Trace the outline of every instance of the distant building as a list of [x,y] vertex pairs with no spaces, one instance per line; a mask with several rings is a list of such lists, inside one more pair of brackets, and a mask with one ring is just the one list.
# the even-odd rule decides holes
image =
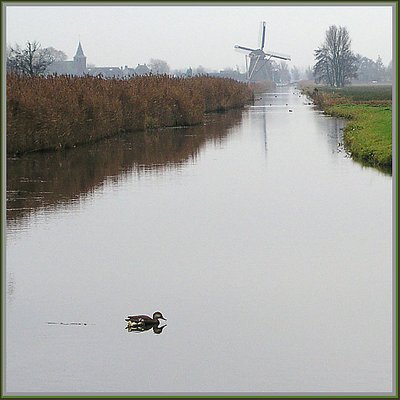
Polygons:
[[122,72],[123,77],[125,77],[127,78],[135,75],[136,74],[135,70],[136,72],[135,68],[129,68],[126,64]]
[[138,75],[145,75],[150,73],[151,71],[149,67],[145,64],[138,64],[138,65],[135,70],[135,74]]
[[71,75],[82,76],[87,73],[86,62],[86,57],[83,52],[82,47],[80,41],[75,55],[71,61],[57,61],[48,66],[46,72],[49,74],[67,75]]
[[128,66],[122,67],[109,66],[103,67],[87,67],[86,61],[86,57],[83,51],[81,43],[79,41],[77,50],[73,60],[67,61],[57,61],[48,66],[46,70],[46,74],[68,75],[79,76],[87,75],[96,76],[100,75],[106,78],[126,78],[137,75],[145,75],[151,73],[151,69],[145,64],[138,64],[136,68],[129,68]]
[[111,78],[116,77],[114,78],[119,78],[123,76],[123,71],[121,68],[117,67],[93,67],[91,68],[87,68],[87,74],[90,75],[94,76],[101,75],[104,77]]

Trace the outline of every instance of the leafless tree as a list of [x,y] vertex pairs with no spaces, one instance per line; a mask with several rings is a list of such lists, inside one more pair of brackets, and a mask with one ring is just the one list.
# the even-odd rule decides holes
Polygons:
[[150,68],[153,74],[167,74],[170,72],[170,68],[167,62],[163,60],[159,59],[151,59],[150,62]]
[[294,82],[295,81],[299,81],[300,77],[300,73],[299,68],[298,68],[295,66],[293,66],[291,70],[291,76]]
[[281,61],[277,66],[277,70],[275,76],[276,81],[280,83],[289,83],[291,79],[291,76],[289,70],[288,65],[285,61]]
[[54,60],[54,62],[61,61],[66,61],[68,57],[67,56],[63,51],[55,49],[54,47],[48,47],[43,50],[47,50],[50,55],[53,56]]
[[204,66],[200,65],[196,68],[195,67],[194,74],[197,75],[205,75],[207,72]]
[[40,44],[36,41],[32,42],[28,41],[23,49],[18,45],[11,47],[7,56],[7,70],[18,73],[30,76],[34,76],[43,74],[49,65],[54,62],[55,58],[48,49],[42,49]]
[[392,60],[391,60],[388,65],[386,69],[386,80],[388,81],[392,81],[392,70],[393,72],[392,65]]
[[390,63],[386,69],[379,55],[376,61],[367,57],[364,57],[357,53],[357,81],[362,82],[379,82],[390,81]]
[[333,25],[327,30],[324,44],[314,51],[316,61],[317,61],[314,67],[314,75],[317,82],[323,82],[335,87],[342,87],[351,80],[350,79],[356,76],[357,64],[357,60],[351,49],[351,41],[349,33],[345,27],[337,26]]
[[312,68],[310,67],[312,66],[307,66],[307,67],[304,72],[304,78],[307,80],[313,80],[314,78],[314,73]]

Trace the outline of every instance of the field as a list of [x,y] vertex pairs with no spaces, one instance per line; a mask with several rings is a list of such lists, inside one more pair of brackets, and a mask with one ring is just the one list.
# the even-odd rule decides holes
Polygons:
[[79,144],[91,142],[113,135],[119,132],[149,130],[167,126],[195,125],[202,123],[205,113],[241,107],[254,96],[246,84],[229,79],[200,76],[189,78],[175,78],[164,75],[139,76],[126,80],[106,79],[88,76],[82,77],[55,76],[49,77],[29,77],[14,75],[7,75],[7,153],[16,154],[33,151],[73,147]]
[[318,86],[302,88],[304,92],[313,99],[314,103],[330,115],[346,118],[350,120],[344,131],[344,141],[346,149],[350,152],[353,158],[366,164],[385,169],[391,169],[392,165],[392,85],[366,85],[364,86],[350,86],[338,89]]
[[354,102],[361,102],[386,101],[392,101],[392,85],[357,85],[355,86],[346,86],[342,88],[318,87],[322,92],[332,94],[346,99],[350,99]]

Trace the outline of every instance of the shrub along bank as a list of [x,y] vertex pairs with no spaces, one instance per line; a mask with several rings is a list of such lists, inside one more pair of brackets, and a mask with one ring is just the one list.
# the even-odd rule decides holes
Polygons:
[[126,80],[108,79],[87,76],[83,77],[58,76],[40,77],[28,77],[11,74],[7,76],[7,153],[16,154],[33,151],[64,148],[95,141],[123,131],[137,131],[169,126],[195,125],[202,123],[205,113],[243,107],[254,95],[246,84],[229,79],[201,76],[190,78],[176,78],[164,75],[137,76]]

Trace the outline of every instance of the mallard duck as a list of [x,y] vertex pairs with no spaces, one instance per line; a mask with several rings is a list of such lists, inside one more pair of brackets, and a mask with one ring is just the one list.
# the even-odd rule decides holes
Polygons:
[[158,311],[154,313],[152,319],[150,316],[144,315],[127,316],[124,320],[128,322],[128,325],[133,326],[140,326],[144,327],[158,325],[159,323],[159,319],[166,320],[163,316],[162,313]]

